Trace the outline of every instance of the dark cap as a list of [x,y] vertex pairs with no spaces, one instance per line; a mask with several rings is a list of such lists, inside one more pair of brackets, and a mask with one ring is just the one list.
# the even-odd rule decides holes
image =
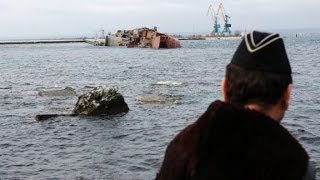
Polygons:
[[269,72],[276,73],[280,73],[291,74],[291,68],[285,48],[283,40],[278,34],[273,34],[255,31],[246,34],[241,42],[234,55],[231,61],[231,63],[239,66],[245,69],[250,70]]

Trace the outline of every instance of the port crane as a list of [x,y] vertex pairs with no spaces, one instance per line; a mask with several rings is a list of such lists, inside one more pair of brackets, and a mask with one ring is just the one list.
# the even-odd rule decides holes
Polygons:
[[213,5],[210,5],[207,12],[207,16],[210,16],[214,22],[213,30],[211,34],[214,35],[218,35],[220,34],[220,30],[219,30],[221,27],[219,23],[218,22],[218,17],[219,9],[218,9],[217,13],[214,9]]
[[224,28],[221,33],[223,36],[225,32],[226,33],[229,33],[230,36],[231,32],[231,24],[229,22],[230,16],[227,15],[225,11],[224,7],[222,3],[220,3],[218,11],[219,11],[221,15],[224,22]]
[[[231,34],[231,25],[229,22],[230,16],[226,14],[224,7],[222,3],[220,3],[217,10],[214,9],[213,5],[210,5],[208,9],[207,16],[210,16],[214,21],[214,28],[212,32],[213,35],[223,35],[226,33]],[[219,15],[224,24],[223,29],[220,33],[220,29],[221,27],[218,21],[219,19]]]

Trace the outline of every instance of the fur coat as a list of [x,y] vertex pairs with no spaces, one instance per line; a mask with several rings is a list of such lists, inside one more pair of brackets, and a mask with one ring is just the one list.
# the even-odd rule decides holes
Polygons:
[[251,180],[302,180],[306,173],[309,159],[308,155],[304,149],[294,137],[281,125],[269,117],[261,113],[231,104],[219,101],[215,101],[209,106],[207,110],[198,120],[181,131],[171,142],[167,148],[162,166],[155,180],[191,180],[195,179],[200,180],[204,179],[227,180],[234,180],[238,179]]

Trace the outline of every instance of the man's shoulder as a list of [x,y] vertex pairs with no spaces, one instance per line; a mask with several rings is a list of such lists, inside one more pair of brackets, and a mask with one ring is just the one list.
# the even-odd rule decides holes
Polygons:
[[[211,132],[212,124],[214,121],[216,115],[215,112],[217,112],[224,103],[221,101],[217,100],[217,101],[212,102],[204,113],[202,113],[198,119],[181,130],[174,138],[169,144],[167,150],[173,151],[179,155],[177,156],[189,156],[196,153],[197,150],[204,139],[207,139]],[[176,152],[181,152],[182,153],[178,153]]]

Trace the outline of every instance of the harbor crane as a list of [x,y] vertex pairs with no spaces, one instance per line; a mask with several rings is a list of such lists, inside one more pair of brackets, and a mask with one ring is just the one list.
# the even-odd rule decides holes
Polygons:
[[220,3],[218,11],[219,11],[221,15],[224,22],[224,28],[221,33],[223,36],[225,32],[226,33],[229,33],[230,36],[231,32],[231,24],[229,22],[230,16],[228,16],[225,12],[225,11],[224,7],[222,3]]
[[[231,25],[229,22],[230,16],[227,15],[225,11],[224,7],[222,3],[220,3],[217,10],[214,9],[213,5],[210,5],[207,12],[207,16],[209,16],[213,19],[214,23],[213,32],[212,30],[212,35],[224,35],[225,33],[229,33],[230,36],[231,32]],[[220,27],[219,21],[219,17],[220,15],[220,20],[222,20],[224,24],[223,29],[224,30],[220,31],[221,25]]]
[[220,30],[219,30],[221,27],[219,23],[218,22],[218,15],[219,11],[216,12],[214,9],[213,5],[210,5],[207,12],[207,16],[210,16],[214,22],[213,30],[211,34],[214,35],[218,35],[220,34]]

